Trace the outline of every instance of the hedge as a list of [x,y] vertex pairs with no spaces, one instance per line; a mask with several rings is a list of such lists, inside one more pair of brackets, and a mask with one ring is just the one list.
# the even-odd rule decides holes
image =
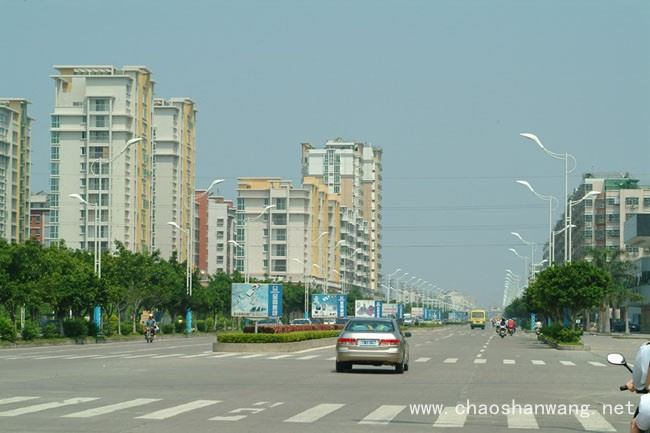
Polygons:
[[161,326],[162,333],[165,334],[173,334],[174,332],[174,324],[172,323],[166,323]]
[[63,324],[64,336],[74,338],[81,338],[86,336],[88,332],[88,326],[86,320],[82,318],[73,318],[64,320]]
[[545,326],[541,328],[541,332],[545,338],[552,340],[557,343],[567,343],[572,344],[579,343],[583,334],[583,330],[579,329],[573,330],[569,328],[565,328],[560,322],[555,322],[549,326]]
[[11,342],[15,342],[17,338],[17,331],[15,327],[12,322],[8,319],[0,319],[0,340],[5,341]]
[[341,331],[335,330],[328,330],[326,331],[307,331],[276,334],[263,334],[236,333],[221,335],[218,336],[218,342],[223,343],[278,343],[295,342],[315,339],[337,337]]
[[34,323],[30,321],[26,321],[23,328],[21,332],[23,340],[28,341],[34,340],[38,335],[39,331],[38,326]]
[[[341,331],[345,325],[325,325],[307,324],[305,325],[262,325],[258,326],[258,333],[269,334],[279,334],[309,331],[330,331],[334,330]],[[243,332],[246,333],[254,333],[255,329],[254,325],[244,327]]]

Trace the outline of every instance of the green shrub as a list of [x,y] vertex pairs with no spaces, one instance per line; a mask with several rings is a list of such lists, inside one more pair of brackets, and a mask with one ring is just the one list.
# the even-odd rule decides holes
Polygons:
[[42,337],[48,339],[60,337],[60,333],[57,324],[52,323],[48,323],[43,326],[42,331]]
[[17,338],[17,331],[15,327],[12,322],[8,319],[0,319],[0,340],[4,341],[15,342]]
[[144,326],[143,324],[138,322],[137,324],[136,322],[136,333],[140,335],[144,335]]
[[26,321],[23,328],[21,332],[22,338],[23,340],[28,341],[34,340],[38,335],[39,331],[38,327],[34,323],[30,321]]
[[64,320],[63,325],[64,336],[71,338],[81,338],[86,336],[88,331],[88,326],[86,320],[82,318],[73,318]]
[[182,333],[185,329],[186,331],[186,325],[184,321],[176,321],[175,323],[174,321],[175,332],[178,333]]
[[173,323],[166,323],[161,326],[162,333],[165,334],[173,334],[175,328]]
[[224,343],[282,343],[303,341],[313,339],[337,337],[341,331],[335,330],[330,330],[328,331],[306,331],[278,334],[252,334],[236,333],[221,335],[218,336],[218,341]]
[[565,328],[560,322],[556,322],[550,325],[542,327],[541,332],[545,338],[549,338],[554,341],[560,343],[579,343],[583,334],[582,329],[573,330],[569,328]]
[[122,322],[121,323],[121,333],[123,336],[127,336],[131,334],[132,328],[132,322],[124,321]]
[[113,315],[108,319],[108,320],[103,322],[103,334],[109,336],[117,334],[118,330],[118,321],[117,316]]
[[206,332],[211,332],[215,330],[214,325],[214,321],[212,318],[208,318],[207,320],[206,318],[205,324]]
[[196,325],[197,331],[204,332],[206,331],[206,324],[204,320],[197,320]]
[[88,321],[87,324],[87,335],[93,337],[99,334],[99,328],[95,322],[93,321]]

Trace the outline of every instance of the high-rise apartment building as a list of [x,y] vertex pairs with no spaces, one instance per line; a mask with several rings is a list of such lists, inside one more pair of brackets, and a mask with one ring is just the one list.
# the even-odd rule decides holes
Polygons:
[[[153,150],[152,143],[154,83],[151,71],[144,66],[126,66],[122,68],[98,65],[94,66],[54,66],[59,73],[51,76],[55,83],[55,103],[51,121],[50,206],[50,237],[52,241],[63,240],[72,248],[93,249],[96,241],[104,249],[112,248],[115,240],[123,242],[126,248],[133,251],[148,251],[152,243],[152,205],[153,189],[152,178]],[[89,206],[68,195],[79,194],[88,201]],[[133,144],[122,153],[128,141],[135,138],[143,139]],[[99,239],[96,239],[96,215],[99,222]]]
[[48,245],[49,227],[49,195],[43,191],[31,195],[30,200],[30,238],[37,241],[42,244]]
[[11,242],[22,242],[29,238],[29,207],[31,172],[31,119],[28,114],[28,101],[24,99],[0,98],[0,237]]
[[[633,179],[626,173],[606,174],[588,173],[583,175],[582,182],[571,197],[572,202],[579,202],[588,192],[595,191],[601,192],[593,198],[588,198],[572,206],[571,221],[574,226],[571,235],[571,256],[573,260],[584,258],[586,247],[603,248],[625,251],[624,259],[635,260],[644,256],[650,255],[650,251],[646,251],[633,246],[626,246],[624,242],[624,222],[636,214],[645,214],[650,213],[650,186],[641,186],[638,179]],[[555,263],[562,263],[564,258],[564,236],[557,235],[555,239],[554,258]],[[555,232],[563,229],[563,216],[555,226]]]
[[203,271],[210,275],[220,272],[228,274],[232,274],[234,270],[234,246],[230,241],[235,239],[235,222],[236,212],[234,204],[231,200],[226,200],[222,197],[214,196],[207,196],[205,217],[201,219],[201,227],[205,228],[204,232],[205,236],[200,235],[201,237],[199,257],[199,268]]
[[[154,141],[153,146],[154,164],[153,181],[154,197],[153,230],[153,246],[161,252],[162,257],[169,258],[174,250],[178,252],[178,261],[185,261],[187,253],[187,236],[190,229],[197,230],[196,226],[191,224],[192,210],[194,198],[195,126],[197,112],[194,101],[188,98],[172,98],[168,100],[154,98]],[[167,223],[174,222],[184,229],[179,230]]]
[[330,193],[341,194],[341,205],[359,213],[368,223],[369,229],[369,275],[368,288],[378,290],[381,282],[381,260],[382,256],[381,247],[382,243],[381,228],[382,170],[382,150],[367,143],[352,141],[348,142],[339,138],[325,142],[325,148],[318,149],[307,143],[302,143],[302,172],[303,178],[309,176],[318,178],[326,185]]

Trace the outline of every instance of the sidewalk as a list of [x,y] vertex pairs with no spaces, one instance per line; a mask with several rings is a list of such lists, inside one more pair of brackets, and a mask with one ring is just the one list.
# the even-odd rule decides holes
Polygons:
[[[125,336],[117,338],[107,338],[100,340],[90,337],[86,337],[83,343],[78,343],[75,339],[63,338],[59,338],[48,340],[43,340],[32,342],[24,342],[10,343],[4,342],[0,343],[0,350],[7,349],[13,349],[41,347],[77,345],[92,344],[100,344],[123,343],[144,341],[144,335],[135,335],[133,336]],[[191,334],[186,334],[178,333],[165,335],[161,334],[156,335],[156,340],[165,340],[212,336],[216,336],[214,332],[209,333],[205,332],[195,332]]]

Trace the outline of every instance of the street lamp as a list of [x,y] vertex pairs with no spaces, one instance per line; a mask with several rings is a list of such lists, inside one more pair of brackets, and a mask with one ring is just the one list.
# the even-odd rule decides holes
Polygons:
[[528,267],[528,262],[529,258],[525,256],[521,256],[515,249],[511,248],[508,249],[513,252],[516,256],[524,260],[525,262],[525,274],[527,279],[526,280],[527,285],[529,284]]
[[[320,265],[316,264],[312,264],[312,267],[314,267],[318,269],[319,273],[319,275],[322,275],[323,271],[322,267]],[[326,293],[324,289],[323,292],[324,293]]]
[[568,229],[578,227],[570,223],[570,225],[564,227],[560,230],[556,231],[554,229],[553,234],[553,240],[551,248],[551,258],[554,259],[555,253],[555,243],[556,245],[555,237],[563,232]]
[[303,276],[305,293],[304,294],[304,318],[308,318],[309,317],[308,310],[308,306],[309,302],[308,297],[307,278],[307,274],[305,269],[304,268],[304,262],[297,258],[294,258],[293,261],[294,261],[302,265],[303,265]]
[[[550,252],[552,240],[553,221],[552,218],[552,209],[553,211],[552,204],[553,200],[557,200],[556,201],[559,206],[559,200],[553,196],[550,195],[546,196],[540,194],[535,191],[528,181],[521,180],[517,180],[516,182],[525,186],[536,196],[541,199],[549,202],[549,258],[550,256]],[[550,264],[553,261],[549,261]]]
[[[568,175],[575,170],[577,163],[576,158],[567,153],[562,154],[553,152],[545,148],[537,136],[531,133],[521,133],[520,135],[533,141],[546,153],[553,158],[564,160],[565,164],[565,168],[564,172],[565,176],[565,188],[564,197],[565,201],[564,218],[564,226],[566,227],[568,224],[567,218],[569,210],[568,185]],[[567,262],[567,251],[566,247],[568,244],[568,232],[565,230],[565,256],[564,261]],[[573,160],[573,167],[569,171],[569,158]]]
[[245,236],[246,240],[245,245],[245,283],[248,284],[250,277],[249,266],[250,246],[250,242],[249,223],[256,220],[264,215],[269,209],[276,207],[276,205],[268,205],[263,208],[261,213],[255,217],[251,218],[246,218],[245,227]]
[[[531,266],[534,261],[534,255],[535,243],[532,241],[528,241],[524,240],[520,234],[516,232],[511,232],[511,234],[515,236],[521,241],[525,244],[531,246],[531,257],[530,255]],[[531,268],[531,272],[532,274],[532,270]]]
[[[568,223],[567,227],[577,227],[572,224],[572,208],[582,202],[588,198],[598,195],[601,191],[590,191],[584,196],[580,199],[575,201],[570,201],[569,206]],[[568,248],[568,257],[567,261],[570,262],[572,259],[572,231],[574,230],[568,229],[568,244],[565,244],[565,248]]]

